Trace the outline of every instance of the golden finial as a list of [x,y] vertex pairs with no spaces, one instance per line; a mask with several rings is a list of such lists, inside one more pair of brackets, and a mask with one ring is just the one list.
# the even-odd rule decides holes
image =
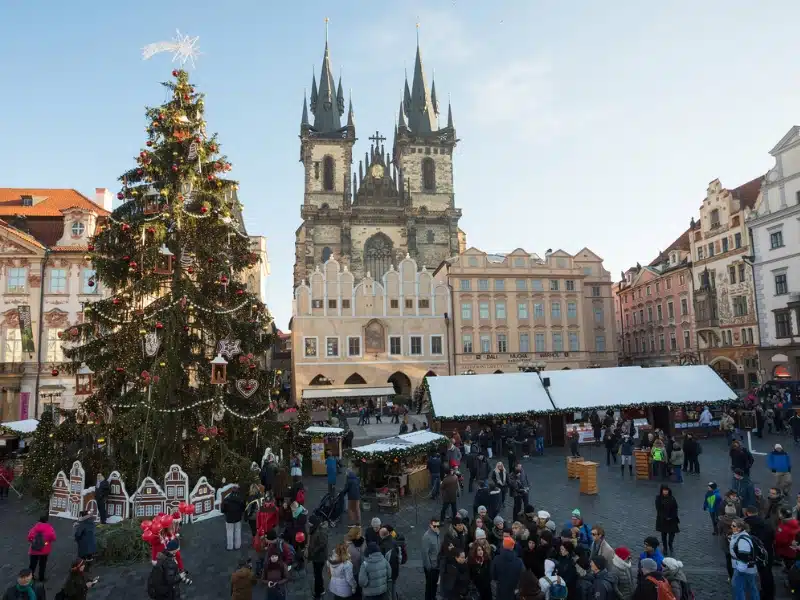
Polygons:
[[327,17],[326,16],[324,20],[325,24],[325,28],[326,44],[328,41],[328,24],[330,19]]

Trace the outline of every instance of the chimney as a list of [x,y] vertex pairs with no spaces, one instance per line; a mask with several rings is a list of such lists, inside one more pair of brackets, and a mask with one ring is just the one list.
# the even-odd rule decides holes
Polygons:
[[95,188],[95,197],[94,202],[98,205],[104,209],[108,211],[113,211],[113,207],[114,195],[106,188]]

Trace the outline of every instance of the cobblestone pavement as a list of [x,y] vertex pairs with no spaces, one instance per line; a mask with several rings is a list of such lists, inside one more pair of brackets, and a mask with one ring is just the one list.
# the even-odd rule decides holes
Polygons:
[[[563,449],[548,450],[545,456],[522,461],[532,481],[531,501],[537,508],[548,509],[559,526],[567,520],[573,508],[580,508],[589,524],[603,524],[612,546],[626,545],[635,552],[641,551],[643,538],[655,533],[654,500],[659,483],[632,480],[629,476],[620,477],[619,467],[606,468],[604,450],[597,448],[585,448],[586,459],[600,461],[598,477],[599,495],[581,497],[576,481],[567,481]],[[710,521],[701,508],[707,481],[716,480],[724,491],[729,484],[730,472],[723,440],[705,442],[701,460],[702,476],[686,476],[686,483],[672,486],[680,507],[681,531],[675,541],[675,555],[683,562],[698,599],[732,597],[717,537],[711,537]],[[230,576],[239,557],[248,554],[249,532],[244,533],[244,546],[241,551],[227,552],[224,547],[224,525],[220,518],[184,528],[183,554],[187,569],[191,572],[195,585],[184,589],[183,598],[205,600],[228,598]],[[383,521],[392,524],[407,537],[410,559],[402,569],[397,591],[403,600],[422,598],[424,581],[419,553],[420,540],[431,515],[439,513],[438,502],[417,498],[405,498],[397,514],[379,514]],[[25,535],[37,516],[25,510],[24,501],[13,499],[0,501],[0,583],[3,587],[13,582],[15,572],[27,564]],[[112,568],[99,565],[94,570],[101,582],[90,592],[89,598],[100,600],[113,598],[144,599],[149,564]],[[48,597],[52,598],[62,583],[75,552],[71,521],[52,519],[58,536],[48,569]],[[290,585],[289,600],[311,598],[311,572],[298,576]],[[315,507],[325,490],[324,478],[306,477],[309,510]],[[764,456],[757,456],[752,475],[757,485],[768,488],[772,481]],[[341,523],[330,535],[330,546],[345,533]],[[766,450],[776,439],[757,441],[757,449]],[[459,504],[471,507],[472,496],[468,493]],[[366,524],[377,513],[364,511],[362,517]],[[796,463],[800,465],[800,450],[790,449]],[[255,599],[264,598],[264,590],[256,590]],[[779,590],[783,584],[776,568]],[[510,513],[510,501],[504,514]],[[783,438],[788,447],[791,441]]]

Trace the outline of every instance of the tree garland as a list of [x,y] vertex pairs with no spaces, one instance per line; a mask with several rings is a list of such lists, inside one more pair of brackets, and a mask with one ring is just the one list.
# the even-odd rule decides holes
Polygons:
[[347,449],[344,453],[344,457],[365,462],[376,460],[381,460],[385,462],[395,462],[424,454],[428,454],[445,446],[448,440],[444,435],[442,437],[428,442],[407,447],[373,451],[363,451],[358,448]]

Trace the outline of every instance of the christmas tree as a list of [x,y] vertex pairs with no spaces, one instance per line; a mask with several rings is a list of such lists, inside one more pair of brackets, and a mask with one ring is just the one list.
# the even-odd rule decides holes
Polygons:
[[84,307],[84,322],[63,332],[66,355],[72,360],[77,379],[76,393],[83,393],[82,413],[97,415],[94,426],[116,466],[130,482],[139,482],[147,473],[161,478],[171,464],[180,464],[194,479],[200,475],[232,481],[231,464],[248,465],[259,453],[256,433],[261,433],[261,445],[282,428],[275,421],[275,405],[269,397],[275,376],[262,370],[258,360],[270,345],[270,317],[263,303],[246,288],[243,274],[258,262],[242,225],[237,182],[224,177],[232,166],[222,154],[216,136],[206,134],[203,95],[196,92],[185,70],[174,70],[172,80],[165,83],[169,99],[161,106],[147,109],[147,139],[134,167],[122,175],[118,199],[124,202],[94,234],[86,258],[95,266],[97,282],[109,290],[109,296]]
[[61,456],[61,452],[54,437],[56,429],[51,411],[44,411],[40,417],[39,422],[31,442],[31,448],[26,458],[23,476],[26,490],[30,492],[34,497],[43,502],[48,500],[52,492],[52,485],[59,468]]

